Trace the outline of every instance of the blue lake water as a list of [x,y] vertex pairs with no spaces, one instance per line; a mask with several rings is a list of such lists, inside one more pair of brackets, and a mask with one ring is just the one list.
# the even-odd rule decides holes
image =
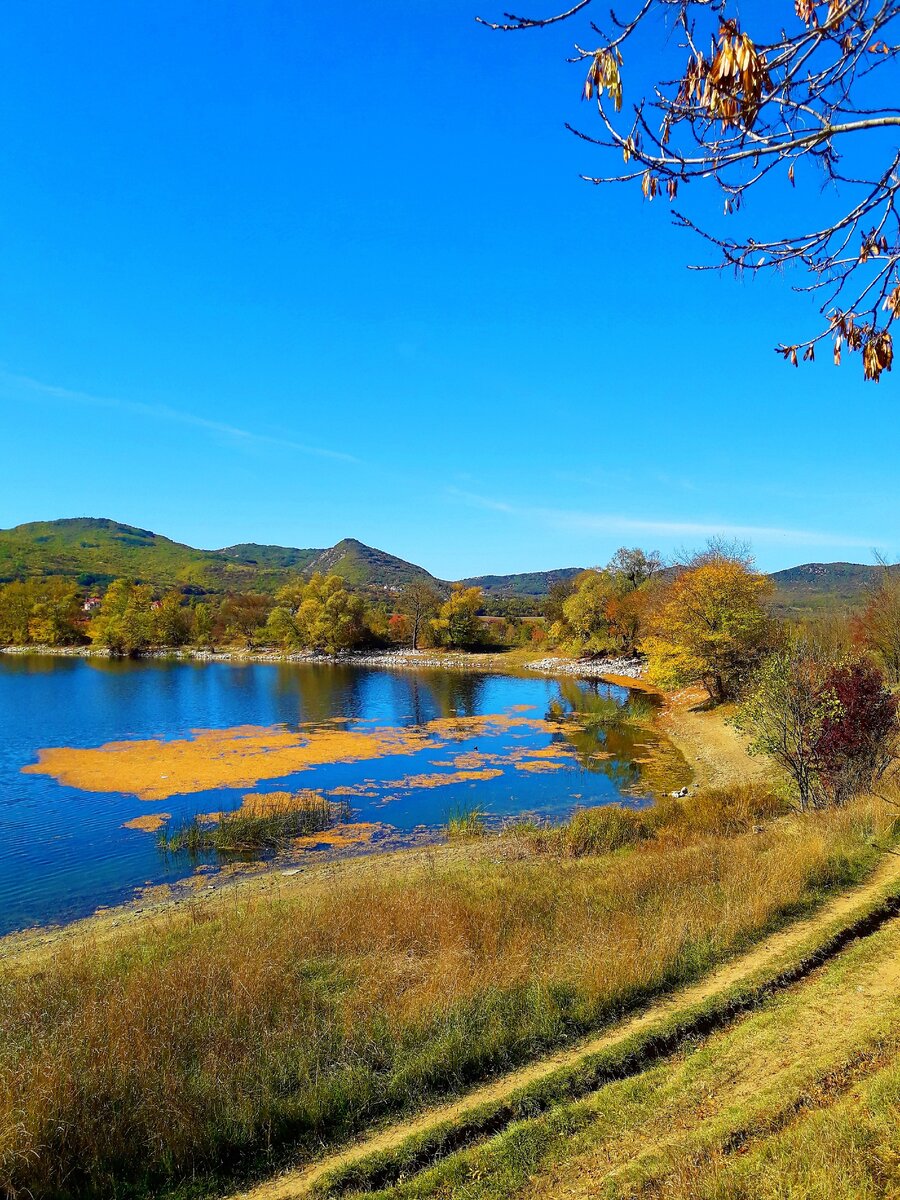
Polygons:
[[[132,897],[137,887],[185,878],[197,864],[180,855],[162,855],[153,834],[121,827],[128,820],[164,809],[176,821],[202,813],[235,809],[248,791],[351,789],[352,820],[386,823],[400,831],[443,825],[452,810],[476,805],[494,819],[522,812],[560,819],[576,806],[645,797],[641,761],[664,744],[654,733],[629,727],[573,735],[563,724],[550,730],[512,723],[481,735],[456,737],[448,750],[427,749],[365,761],[326,763],[246,786],[194,790],[149,803],[126,791],[97,792],[64,785],[50,775],[22,773],[46,748],[91,747],[134,739],[184,739],[194,730],[281,727],[311,735],[343,717],[346,730],[422,726],[438,719],[521,713],[538,720],[600,702],[626,703],[627,691],[605,683],[437,671],[393,671],[342,666],[164,662],[0,655],[0,934],[39,923],[71,919]],[[456,779],[453,757],[489,752],[499,774],[488,780]],[[522,754],[553,753],[552,746],[563,752],[554,768],[521,769]],[[439,776],[436,787],[409,783],[424,774]],[[678,770],[678,755],[668,747],[673,770]]]

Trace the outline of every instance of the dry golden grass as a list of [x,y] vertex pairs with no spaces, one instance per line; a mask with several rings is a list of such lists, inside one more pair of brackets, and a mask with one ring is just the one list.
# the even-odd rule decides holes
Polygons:
[[612,1018],[647,995],[698,975],[831,885],[847,882],[874,860],[868,840],[888,830],[882,805],[861,801],[844,810],[773,822],[762,832],[731,836],[676,828],[615,855],[575,857],[494,853],[441,857],[407,872],[382,870],[265,894],[246,889],[199,915],[179,908],[113,942],[74,954],[65,941],[40,971],[0,974],[0,1190],[8,1195],[109,1194],[125,1181],[156,1196],[191,1172],[227,1174],[236,1160],[291,1142],[314,1146],[369,1123],[379,1113],[415,1105],[434,1092],[458,1087]]

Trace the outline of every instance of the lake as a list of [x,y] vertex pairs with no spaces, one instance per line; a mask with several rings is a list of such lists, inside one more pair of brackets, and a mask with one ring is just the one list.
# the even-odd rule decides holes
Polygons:
[[137,888],[188,878],[202,862],[159,850],[155,833],[139,827],[238,809],[246,796],[310,788],[350,804],[350,822],[384,837],[442,827],[452,812],[478,807],[494,825],[515,813],[560,820],[580,804],[646,801],[650,793],[685,783],[690,773],[677,751],[651,728],[618,719],[630,700],[627,690],[603,682],[429,670],[393,671],[343,665],[143,661],[0,655],[0,934],[35,924],[72,919],[133,897]]

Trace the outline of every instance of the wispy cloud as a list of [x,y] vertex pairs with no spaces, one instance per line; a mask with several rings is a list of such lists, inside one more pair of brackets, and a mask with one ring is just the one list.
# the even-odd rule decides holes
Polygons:
[[537,523],[543,526],[572,532],[599,533],[625,537],[632,534],[666,538],[705,538],[719,535],[739,538],[761,543],[781,543],[829,547],[864,547],[868,549],[882,545],[889,539],[848,535],[838,533],[765,526],[741,525],[728,522],[687,521],[662,519],[643,519],[614,514],[515,504],[451,487],[447,494],[462,503]]
[[109,397],[103,397],[42,382],[28,377],[0,371],[0,388],[20,396],[28,396],[126,412],[155,421],[190,427],[249,446],[269,446],[312,456],[354,464],[358,464],[360,460],[351,454],[312,445],[289,438],[261,433],[207,418],[162,404],[149,404]]

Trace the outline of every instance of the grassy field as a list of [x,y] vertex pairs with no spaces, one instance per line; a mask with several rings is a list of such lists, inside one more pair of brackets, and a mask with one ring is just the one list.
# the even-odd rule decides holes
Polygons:
[[501,1134],[381,1191],[342,1189],[339,1194],[367,1200],[406,1200],[451,1195],[473,1200],[549,1200],[559,1196],[635,1200],[662,1197],[673,1200],[871,1200],[900,1193],[900,1141],[896,1121],[900,1090],[900,921],[891,920],[788,989],[780,991],[748,1015],[621,1080],[610,1082],[583,1098],[509,1124]]
[[830,892],[863,876],[879,857],[872,842],[892,836],[892,814],[882,803],[860,801],[848,809],[804,818],[778,816],[779,806],[764,787],[710,792],[646,815],[581,817],[559,835],[524,827],[503,838],[479,837],[468,846],[302,876],[266,889],[243,887],[208,904],[176,908],[102,939],[62,937],[39,959],[9,957],[0,976],[0,1190],[11,1196],[200,1194],[224,1186],[250,1167],[263,1174],[288,1154],[296,1162],[392,1113],[410,1111],[615,1020],[653,995],[695,978]]

